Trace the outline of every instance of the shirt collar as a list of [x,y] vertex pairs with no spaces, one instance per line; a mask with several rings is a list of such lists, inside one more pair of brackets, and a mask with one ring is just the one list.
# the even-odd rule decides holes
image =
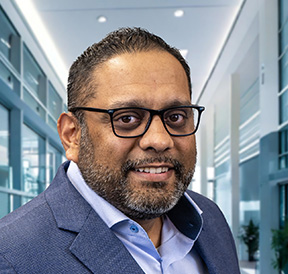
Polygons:
[[[106,224],[110,228],[116,224],[126,220],[130,220],[127,216],[93,191],[86,183],[83,178],[81,173],[76,163],[71,161],[67,171],[67,175],[72,184],[83,197],[91,206],[97,213]],[[203,225],[202,212],[198,205],[193,200],[186,192],[180,199],[176,206],[172,210],[168,212],[168,216],[179,231],[189,238],[196,240],[200,233]]]
[[197,205],[186,192],[179,200],[175,207],[170,210],[167,214],[171,220],[178,230],[186,236],[194,240],[198,238],[203,226],[203,219],[201,215],[202,213],[201,209]]

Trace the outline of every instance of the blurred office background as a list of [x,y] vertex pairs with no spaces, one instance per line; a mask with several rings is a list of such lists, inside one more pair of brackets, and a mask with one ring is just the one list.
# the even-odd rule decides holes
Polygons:
[[[192,70],[193,94],[192,102],[206,107],[197,137],[198,147],[198,160],[196,172],[190,188],[207,196],[218,204],[226,216],[235,238],[243,273],[277,274],[271,263],[276,254],[271,247],[272,231],[283,229],[288,213],[288,0],[165,0],[153,1],[53,0],[0,0],[0,218],[33,198],[49,185],[59,166],[66,158],[56,130],[57,117],[67,109],[65,88],[68,68],[76,57],[88,46],[98,41],[107,33],[122,26],[141,26],[161,36],[169,43],[181,49]],[[259,245],[252,262],[248,262],[247,247],[239,237],[251,220],[259,230]],[[257,228],[252,234],[257,237]]]

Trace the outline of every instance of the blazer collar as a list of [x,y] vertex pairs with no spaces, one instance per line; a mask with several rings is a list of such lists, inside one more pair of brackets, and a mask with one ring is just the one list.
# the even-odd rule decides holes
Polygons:
[[127,250],[122,243],[107,226],[97,214],[73,186],[66,175],[66,171],[70,163],[66,161],[59,169],[53,181],[45,193],[46,200],[50,207],[56,221],[58,227],[63,230],[70,231],[75,233],[75,238],[70,247],[70,251],[88,268],[94,273],[144,273],[134,259]]

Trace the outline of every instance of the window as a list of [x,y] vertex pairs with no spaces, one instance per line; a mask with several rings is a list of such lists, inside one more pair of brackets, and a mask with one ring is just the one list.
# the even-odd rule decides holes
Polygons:
[[285,221],[288,217],[288,184],[282,184],[284,185],[280,185],[279,190],[279,196],[280,218],[280,228],[284,227]]
[[53,179],[56,173],[58,168],[62,162],[62,154],[53,146],[49,144],[48,148],[47,159],[48,168],[47,173],[47,180],[50,184]]
[[18,96],[20,96],[20,83],[13,74],[4,64],[0,59],[0,78],[7,84],[10,89],[15,91]]
[[63,110],[63,105],[62,100],[58,93],[57,93],[55,89],[49,81],[48,100],[48,107],[49,113],[48,124],[57,131],[57,121],[59,117]]
[[[281,95],[279,100],[281,101],[279,103],[280,107],[280,124],[282,124],[286,122],[287,120],[288,122],[288,90],[287,90]],[[288,74],[287,77],[288,79]]]
[[[47,125],[57,131],[57,119],[65,107],[62,97],[58,94],[61,84],[53,72],[40,51],[30,52],[29,41],[38,47],[30,34],[31,30],[25,30],[25,37],[26,45],[21,37],[23,28],[19,28],[20,34],[16,29],[0,3],[0,81],[1,87],[0,94],[1,98],[0,109],[0,218],[27,202],[44,190],[54,177],[57,170],[62,161],[63,153],[60,140],[54,131],[48,129]],[[10,18],[17,20],[23,20],[15,14]],[[47,68],[52,78],[47,79]],[[64,94],[65,87],[61,89]]]
[[19,73],[20,71],[20,38],[16,30],[2,9],[0,7],[0,27],[1,25],[0,32],[0,51],[13,66]]
[[279,145],[280,143],[279,152],[279,165],[280,169],[283,169],[288,168],[288,128],[279,132]]
[[23,90],[23,99],[30,107],[31,108],[45,121],[46,115],[45,109],[41,106],[43,105],[31,95],[25,87]]
[[0,156],[1,154],[0,161],[0,186],[3,187],[8,187],[9,183],[9,114],[8,110],[1,105],[0,106],[0,115],[1,119],[0,128]]
[[23,54],[24,62],[23,61],[24,69],[24,80],[30,92],[45,106],[46,106],[46,78],[43,72],[26,46],[24,44],[24,50]]
[[23,153],[22,157],[23,179],[23,189],[26,193],[36,195],[43,191],[46,187],[45,176],[45,140],[25,125],[23,125],[22,140],[22,149]]
[[[0,156],[1,154],[0,161],[0,187],[4,188],[8,188],[10,185],[11,176],[10,178],[9,157],[9,111],[0,104],[0,115],[1,119],[0,128]],[[9,194],[1,191],[0,194],[0,199],[1,203],[0,210],[0,217],[1,217],[7,214],[10,210],[10,199]]]
[[[279,66],[280,70],[280,90],[283,90],[288,84],[288,52],[286,48],[286,51],[282,54],[285,54],[281,57]],[[288,33],[288,28],[287,31]],[[288,35],[287,36],[288,38]]]
[[258,76],[253,83],[245,91],[241,91],[240,104],[240,115],[239,138],[239,153],[240,163],[241,163],[259,154],[259,145],[260,131],[259,127],[260,123],[260,118],[259,95],[259,81]]

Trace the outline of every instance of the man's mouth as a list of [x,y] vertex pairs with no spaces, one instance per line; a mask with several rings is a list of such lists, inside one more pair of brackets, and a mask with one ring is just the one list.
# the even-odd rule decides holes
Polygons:
[[157,157],[153,158],[149,158],[136,160],[128,160],[122,168],[123,172],[127,177],[130,171],[130,176],[137,176],[137,178],[141,178],[144,180],[149,180],[153,181],[157,180],[167,180],[171,177],[178,174],[180,169],[181,165],[178,161],[171,158],[165,157]]
[[168,172],[169,168],[167,167],[141,167],[134,169],[138,172],[141,172],[154,174],[158,174]]

